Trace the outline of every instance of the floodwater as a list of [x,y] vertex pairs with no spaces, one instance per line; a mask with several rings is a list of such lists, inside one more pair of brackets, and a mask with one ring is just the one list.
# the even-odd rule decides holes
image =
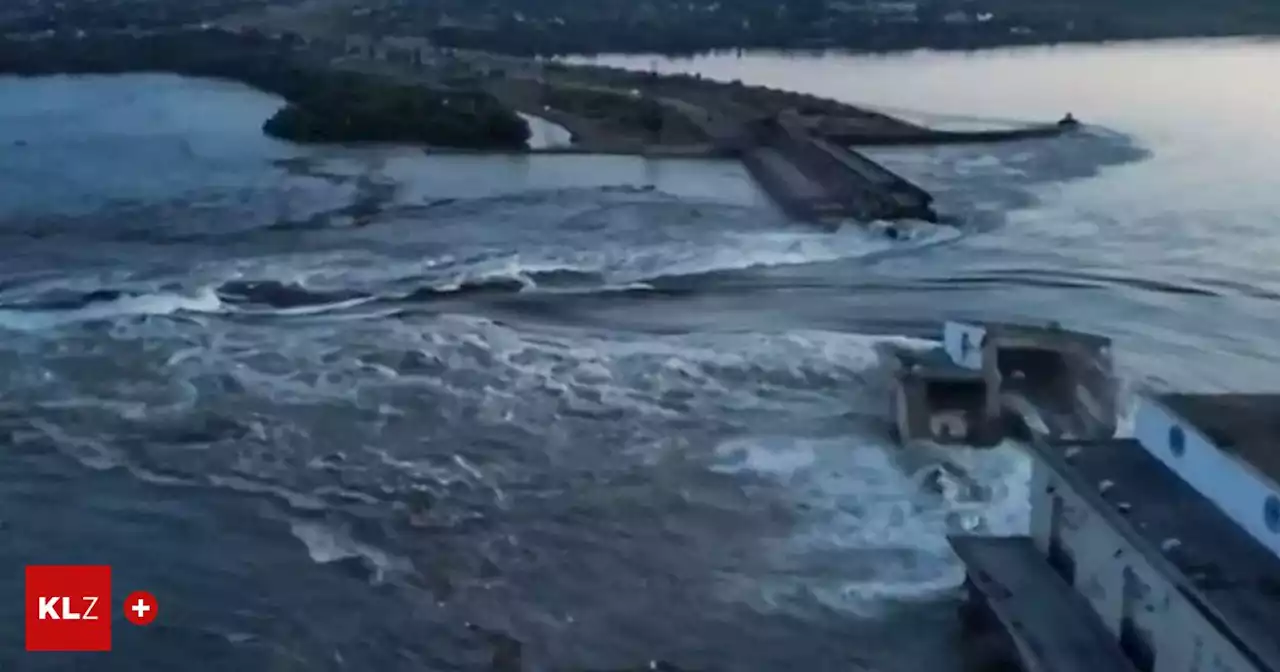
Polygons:
[[531,134],[528,142],[530,149],[544,149],[570,146],[572,142],[572,134],[564,127],[542,118],[522,113],[518,113],[529,125]]
[[[157,624],[141,630],[115,618],[116,653],[94,661],[95,669],[488,670],[495,643],[466,622],[523,642],[528,670],[618,669],[661,659],[693,670],[860,669],[882,672],[956,669],[953,609],[961,573],[944,535],[963,526],[1014,534],[1026,528],[1027,463],[1014,444],[958,456],[991,491],[980,501],[927,494],[886,452],[886,382],[874,368],[877,343],[927,344],[944,318],[1047,319],[1113,336],[1128,388],[1265,389],[1276,376],[1279,217],[1271,176],[1280,171],[1279,100],[1263,65],[1277,61],[1280,45],[1254,42],[1191,42],[883,57],[749,55],[657,63],[717,77],[800,88],[947,123],[1046,121],[1070,111],[1090,126],[1080,135],[1010,145],[876,150],[873,155],[934,192],[952,225],[910,224],[899,241],[857,222],[830,233],[785,221],[735,163],[579,156],[427,156],[413,148],[298,148],[262,137],[259,127],[280,101],[238,86],[158,76],[0,80],[0,371],[0,531],[4,564],[112,563],[116,596],[146,588],[161,604]],[[58,670],[80,659],[21,655],[18,571],[0,577],[0,668]]]

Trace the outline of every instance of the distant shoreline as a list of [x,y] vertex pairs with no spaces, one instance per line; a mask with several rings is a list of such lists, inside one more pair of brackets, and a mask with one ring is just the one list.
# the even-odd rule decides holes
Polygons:
[[896,57],[925,53],[950,54],[978,54],[1002,51],[1024,51],[1079,47],[1139,47],[1152,45],[1197,43],[1214,44],[1280,42],[1280,33],[1216,36],[1192,36],[1147,38],[1143,37],[1049,42],[1013,43],[968,48],[928,46],[883,50],[870,50],[842,47],[746,47],[714,48],[691,52],[612,51],[595,53],[576,53],[542,57],[551,62],[559,62],[571,65],[594,65],[596,59],[623,58],[656,58],[674,61],[689,61],[711,56],[738,55],[806,56],[839,55],[858,57]]
[[[931,129],[861,107],[791,91],[708,80],[697,76],[655,74],[588,64],[576,65],[475,52],[433,56],[449,60],[429,66],[417,51],[405,62],[385,55],[357,57],[331,43],[310,45],[296,37],[232,33],[217,29],[141,35],[89,35],[0,40],[0,73],[23,76],[160,73],[234,81],[284,98],[288,103],[262,124],[265,135],[307,145],[389,143],[421,146],[427,153],[602,154],[676,158],[734,157],[740,152],[745,129],[756,120],[784,115],[817,136],[845,146],[996,142],[1059,135],[1066,128],[1050,123],[1009,130],[949,131]],[[521,113],[559,125],[571,134],[569,145],[529,147],[530,130]],[[459,69],[468,74],[441,75]]]
[[994,50],[1028,48],[1049,48],[1065,46],[1195,41],[1270,40],[1280,39],[1280,24],[1266,30],[1255,29],[1213,32],[1193,31],[1172,34],[1160,33],[1110,33],[1082,34],[1069,32],[1021,35],[1008,33],[964,34],[952,36],[945,32],[927,32],[878,40],[798,39],[689,42],[688,46],[672,48],[656,37],[629,37],[598,45],[589,39],[568,37],[558,40],[561,46],[544,49],[522,49],[496,36],[479,36],[462,39],[444,39],[437,42],[441,47],[479,50],[516,57],[558,59],[590,58],[615,55],[646,56],[680,59],[718,53],[743,52],[800,53],[839,53],[863,56],[883,55],[888,56],[924,51],[947,53],[975,53]]

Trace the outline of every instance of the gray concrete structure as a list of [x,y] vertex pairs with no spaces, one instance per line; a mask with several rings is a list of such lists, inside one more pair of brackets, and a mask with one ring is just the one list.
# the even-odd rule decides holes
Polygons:
[[[1091,611],[1089,604],[1056,574],[1026,537],[994,538],[959,536],[951,538],[953,548],[971,571],[967,583],[970,591],[990,597],[983,601],[969,603],[961,614],[968,668],[979,671],[1021,669],[1030,672],[1136,672],[1136,668]],[[1004,629],[1002,623],[1018,623],[1020,627]]]
[[988,384],[980,372],[956,365],[942,348],[927,351],[899,350],[890,352],[886,362],[892,377],[894,391],[890,401],[894,437],[902,444],[924,441],[946,445],[995,445],[1004,434],[998,407],[993,414],[988,404]]
[[1067,330],[1055,323],[1036,325],[983,324],[948,322],[944,328],[944,346],[952,360],[961,366],[981,372],[988,382],[989,408],[1006,408],[1029,424],[1032,431],[1062,436],[1107,438],[1115,434],[1117,413],[1117,388],[1114,375],[1110,340],[1103,337]]
[[[1057,438],[1035,434],[1027,447],[1033,459],[1030,535],[1016,538],[951,537],[953,546],[967,567],[969,600],[961,612],[968,626],[965,640],[980,644],[969,651],[976,663],[1014,661],[1021,669],[1088,670],[1116,669],[1116,650],[1137,672],[1280,672],[1280,430],[1280,394],[1183,394],[1143,395],[1135,419],[1134,438]],[[984,353],[964,349],[966,364],[972,367]]]
[[[1065,330],[1056,325],[1030,326],[949,322],[944,325],[942,346],[930,351],[892,350],[887,358],[893,381],[892,405],[896,438],[905,445],[917,441],[990,446],[1010,435],[1020,437],[1030,433],[1058,436],[1108,438],[1114,435],[1118,413],[1109,339]],[[947,429],[963,426],[963,431]]]
[[740,134],[721,140],[739,148],[745,165],[753,176],[788,215],[800,220],[835,223],[851,220],[864,221],[904,219],[937,220],[930,194],[857,152],[834,145],[813,135],[798,125],[772,117],[744,124]]

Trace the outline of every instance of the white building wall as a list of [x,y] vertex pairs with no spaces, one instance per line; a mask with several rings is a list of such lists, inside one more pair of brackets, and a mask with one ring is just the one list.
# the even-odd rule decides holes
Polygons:
[[1038,549],[1047,554],[1054,535],[1051,522],[1054,499],[1058,499],[1064,513],[1056,535],[1075,561],[1074,587],[1089,603],[1106,627],[1119,642],[1125,613],[1129,612],[1131,621],[1148,639],[1155,657],[1152,672],[1265,672],[1252,664],[1224,637],[1218,633],[1178,588],[1110,526],[1105,517],[1095,512],[1050,469],[1037,462],[1033,473],[1032,492],[1032,538]]
[[[1268,508],[1280,507],[1280,489],[1253,468],[1235,457],[1218,449],[1208,438],[1168,409],[1154,400],[1144,398],[1140,402],[1136,415],[1134,436],[1147,451],[1175,472],[1187,483],[1211,501],[1229,517],[1278,557],[1280,557],[1280,521],[1276,521],[1273,512],[1269,517]],[[1182,431],[1183,445],[1179,451],[1176,446],[1175,426]]]

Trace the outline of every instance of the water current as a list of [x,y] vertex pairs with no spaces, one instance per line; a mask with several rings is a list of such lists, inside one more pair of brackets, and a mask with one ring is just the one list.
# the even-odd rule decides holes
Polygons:
[[1114,337],[1127,388],[1264,389],[1275,379],[1280,215],[1272,179],[1280,170],[1279,96],[1266,72],[1280,48],[1263,42],[1194,42],[888,57],[745,55],[670,62],[635,56],[611,61],[803,89],[945,124],[1051,120],[1070,110],[1089,125],[1080,135],[1010,145],[874,150],[871,155],[936,193],[947,224],[911,223],[893,240],[875,223],[820,230],[785,220],[735,163],[585,156],[429,157],[411,147],[298,148],[263,138],[258,127],[281,102],[240,86],[159,76],[0,80],[0,564],[0,670],[78,669],[87,659],[22,655],[20,566],[31,563],[112,563],[117,593],[150,589],[161,603],[161,619],[145,630],[117,623],[116,650],[93,670],[488,670],[497,634],[522,642],[529,670],[620,669],[662,659],[692,670],[956,670],[953,615],[961,569],[945,545],[946,532],[978,525],[997,534],[1025,530],[1028,465],[1015,444],[957,455],[987,488],[979,500],[920,488],[925,473],[901,470],[886,448],[886,382],[875,366],[878,343],[928,344],[942,319],[1051,319]]

